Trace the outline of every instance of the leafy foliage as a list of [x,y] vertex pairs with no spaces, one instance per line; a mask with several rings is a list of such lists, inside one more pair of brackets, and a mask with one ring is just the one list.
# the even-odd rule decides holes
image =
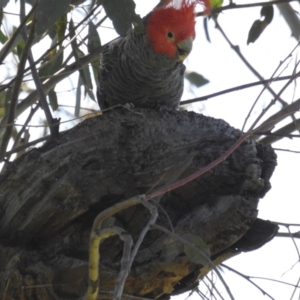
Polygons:
[[[191,261],[198,264],[205,266],[208,264],[208,258],[210,258],[210,250],[209,248],[203,241],[199,236],[191,234],[185,234],[182,238],[186,241],[194,247],[192,247],[186,244],[184,246],[184,250],[186,255],[189,259]],[[195,250],[196,247],[199,251]]]
[[130,29],[131,29],[133,24],[140,27],[142,26],[142,21],[140,17],[135,13],[135,4],[133,0],[112,0],[108,1],[104,1],[103,6],[107,15],[112,21],[115,29],[120,36],[125,36]]
[[70,0],[62,0],[58,1],[54,0],[40,0],[40,2],[37,8],[35,16],[36,20],[37,20],[36,33],[37,36],[41,35],[51,28],[62,15],[64,15],[68,8],[69,8]]

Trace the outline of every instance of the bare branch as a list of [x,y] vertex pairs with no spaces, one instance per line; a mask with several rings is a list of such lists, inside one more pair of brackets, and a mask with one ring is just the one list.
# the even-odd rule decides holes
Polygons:
[[300,239],[300,231],[293,233],[288,233],[278,232],[276,235],[276,237],[285,237],[292,238],[290,237]]
[[205,101],[211,98],[217,97],[225,94],[238,91],[244,89],[249,88],[260,85],[267,85],[271,82],[281,81],[290,79],[291,76],[283,76],[281,77],[271,78],[250,83],[238,86],[231,88],[207,95],[200,97],[194,98],[189,100],[185,100],[180,102],[180,105],[184,105],[202,101]]
[[290,28],[292,33],[292,36],[298,41],[299,41],[300,35],[300,30],[299,32],[300,26],[300,22],[299,18],[294,10],[289,3],[280,3],[282,4],[277,4],[277,8],[278,8],[281,14],[285,20],[287,24]]
[[[75,62],[62,69],[58,72],[50,79],[45,81],[43,85],[43,88],[46,94],[59,82],[73,73],[78,71],[77,66],[77,62]],[[30,94],[18,105],[15,113],[15,117],[17,117],[22,113],[29,107],[35,103],[39,98],[38,91],[34,91]],[[79,62],[82,67],[95,60],[98,59],[103,47],[98,47],[100,48],[96,49],[91,53],[81,58],[79,58]],[[3,125],[13,122],[7,122],[7,117],[3,117],[0,124],[0,133],[1,133]]]
[[13,87],[9,108],[7,114],[3,119],[4,124],[7,123],[12,124],[5,128],[3,136],[0,147],[0,161],[3,160],[4,155],[6,151],[13,129],[13,124],[16,116],[16,110],[20,88],[22,83],[23,75],[24,70],[27,59],[34,37],[34,26],[31,26],[30,32],[21,55],[15,83]]
[[[28,54],[28,58],[31,69],[32,74],[39,96],[41,106],[44,111],[47,121],[50,126],[51,137],[53,138],[57,136],[58,132],[58,130],[59,120],[53,118],[49,107],[47,103],[46,94],[44,90],[35,65],[31,49],[29,49]],[[22,22],[25,18],[25,2],[26,1],[22,0],[20,2],[20,16]],[[25,26],[21,30],[21,34],[25,43],[27,40],[27,31]],[[35,28],[35,18],[33,18],[32,27]]]
[[251,280],[251,277],[243,274],[232,268],[226,265],[222,264],[221,265],[221,266],[235,273],[248,281],[258,289],[262,292],[262,294],[269,297],[270,299],[274,300],[276,299],[271,296],[271,295],[261,288],[261,287]]
[[[229,5],[212,9],[211,14],[215,14],[219,13],[223,11],[235,9],[240,9],[252,7],[258,7],[268,5],[270,5],[270,2],[261,2],[255,3],[241,4],[237,5],[232,2],[234,1],[230,1]],[[299,0],[276,0],[272,1],[272,4],[279,4],[293,2]],[[197,13],[197,16],[203,16],[204,14],[204,12],[199,12],[201,13]]]
[[234,300],[234,298],[231,292],[229,287],[226,283],[222,276],[214,264],[206,254],[198,248],[184,239],[182,238],[178,235],[172,232],[161,226],[155,224],[152,227],[161,231],[167,234],[174,239],[180,242],[181,244],[186,245],[191,248],[199,254],[207,263],[217,274],[224,286],[227,292],[230,297],[230,299]]
[[[264,81],[264,79],[260,74],[247,60],[240,51],[239,46],[234,46],[229,39],[223,30],[218,21],[219,20],[214,20],[215,22],[216,27],[221,33],[230,46],[240,58],[244,63],[260,81]],[[266,89],[275,97],[276,97],[276,93],[271,88],[268,84],[265,84]],[[288,105],[287,104],[285,101],[280,98],[279,97],[279,102],[284,106]]]
[[[287,125],[272,133],[268,133],[267,136],[259,140],[259,142],[265,145],[274,143],[281,139],[285,137],[291,138],[292,137],[290,134],[295,131],[300,129],[300,119],[296,119],[298,120],[293,121]],[[259,134],[264,135],[264,131]],[[299,105],[300,107],[300,102]]]
[[[37,5],[37,1],[33,6],[30,11],[27,15],[28,16],[24,17],[22,21],[16,30],[13,34],[11,38],[6,42],[0,51],[0,64],[2,63],[9,52],[11,51],[15,44],[18,36],[19,38],[20,36],[20,32],[24,26],[25,27],[26,27],[26,23],[29,17],[33,14],[36,9]],[[16,79],[16,77],[14,77],[14,82]],[[0,91],[4,89],[1,88]],[[7,88],[7,86],[4,87]]]

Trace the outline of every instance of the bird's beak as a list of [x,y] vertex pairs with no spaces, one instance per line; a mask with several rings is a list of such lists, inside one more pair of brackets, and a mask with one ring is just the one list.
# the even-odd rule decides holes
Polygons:
[[178,54],[177,62],[183,62],[187,56],[188,56],[192,49],[193,43],[193,39],[194,38],[190,37],[187,39],[182,41],[177,44]]

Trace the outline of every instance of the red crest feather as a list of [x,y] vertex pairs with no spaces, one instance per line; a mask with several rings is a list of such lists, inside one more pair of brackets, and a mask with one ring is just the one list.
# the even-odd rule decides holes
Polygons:
[[[153,50],[157,53],[165,54],[172,59],[177,51],[176,44],[190,37],[195,38],[195,31],[196,15],[195,8],[197,4],[201,4],[205,6],[205,12],[209,11],[210,7],[209,4],[209,0],[183,0],[178,8],[175,8],[171,0],[163,0],[152,12],[147,21],[147,35],[148,39],[152,45]],[[174,40],[169,40],[166,35],[171,31],[174,35]]]

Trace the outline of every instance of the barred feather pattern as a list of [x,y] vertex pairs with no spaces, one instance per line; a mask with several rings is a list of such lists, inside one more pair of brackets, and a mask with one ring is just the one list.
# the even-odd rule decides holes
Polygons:
[[162,54],[155,53],[152,48],[147,38],[145,33],[135,33],[133,29],[126,37],[121,37],[110,43],[104,48],[100,62],[99,81],[98,91],[97,93],[99,105],[102,110],[120,104],[132,103],[136,107],[159,109],[163,108],[168,109],[177,109],[183,92],[183,79],[185,68],[183,64]]

